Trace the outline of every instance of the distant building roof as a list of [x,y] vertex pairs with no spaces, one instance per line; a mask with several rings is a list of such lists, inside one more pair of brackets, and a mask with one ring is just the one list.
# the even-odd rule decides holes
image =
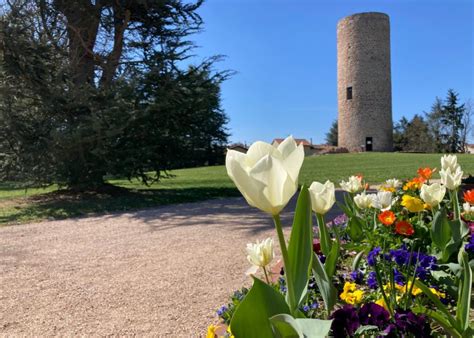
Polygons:
[[[299,144],[303,144],[305,146],[310,146],[311,144],[308,140],[304,139],[295,139],[296,142],[299,146]],[[276,143],[275,142],[279,144],[283,142],[285,140],[282,138],[275,138],[272,142],[272,143]]]

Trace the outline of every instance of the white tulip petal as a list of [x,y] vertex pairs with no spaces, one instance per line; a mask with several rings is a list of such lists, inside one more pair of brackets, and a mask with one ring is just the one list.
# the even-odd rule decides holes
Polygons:
[[293,152],[286,155],[282,155],[283,157],[282,163],[288,173],[293,181],[298,183],[298,178],[300,170],[304,160],[305,155],[304,152],[304,148],[302,144],[295,148]]
[[258,142],[253,143],[248,150],[246,155],[247,165],[251,167],[255,166],[257,162],[266,156],[281,157],[280,153],[278,152],[276,148],[269,144],[261,141],[256,141]]
[[288,156],[296,150],[297,146],[296,142],[292,136],[290,135],[278,145],[277,149],[281,154],[283,159],[287,158]]
[[228,165],[228,171],[232,173],[228,176],[230,176],[235,184],[246,200],[250,205],[261,209],[267,212],[272,209],[270,203],[266,199],[264,194],[265,184],[253,178],[247,171],[243,169],[239,162],[231,160]]

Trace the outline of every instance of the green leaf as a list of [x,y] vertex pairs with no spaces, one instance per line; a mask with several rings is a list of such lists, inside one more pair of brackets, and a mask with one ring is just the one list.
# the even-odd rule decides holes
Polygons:
[[446,212],[446,208],[444,207],[437,211],[433,219],[431,230],[430,232],[432,241],[440,250],[444,250],[445,246],[451,239],[451,231]]
[[258,279],[254,277],[254,282],[252,287],[249,292],[237,308],[234,314],[230,325],[232,330],[232,334],[237,338],[273,338],[273,331],[269,318],[277,314],[290,313],[288,306],[285,301],[284,297],[270,286]]
[[456,321],[453,317],[449,312],[445,305],[441,303],[441,302],[437,296],[422,282],[418,279],[414,279],[416,280],[414,282],[417,287],[421,289],[424,294],[431,300],[440,312],[444,314],[445,317],[454,328],[458,327]]
[[295,319],[291,315],[283,314],[278,314],[270,318],[270,321],[274,329],[275,337],[280,338],[296,338],[303,337],[303,334],[299,328],[297,323]]
[[308,319],[296,319],[297,324],[303,334],[303,337],[308,338],[323,338],[328,336],[331,326],[332,320]]
[[[293,278],[293,284],[294,290],[287,290],[294,293],[294,299],[299,303],[295,306],[299,306],[306,296],[308,282],[311,269],[311,265],[313,249],[313,236],[311,206],[309,191],[306,186],[302,186],[298,199],[288,248],[289,267],[286,269],[291,269],[291,273],[287,275],[287,278]],[[292,313],[297,309],[291,309]]]
[[321,246],[321,250],[325,256],[329,255],[329,253],[331,249],[332,244],[330,236],[327,227],[325,223],[324,216],[320,214],[316,214],[319,232],[319,237]]
[[468,330],[469,324],[469,315],[471,299],[472,277],[472,271],[469,265],[468,256],[466,252],[462,252],[462,259],[463,277],[460,281],[459,288],[459,293],[457,302],[457,306],[456,317],[462,331]]
[[326,309],[328,314],[332,311],[337,299],[337,290],[328,276],[323,265],[316,254],[314,254],[313,261],[313,271],[316,283],[318,286],[321,295],[325,304]]
[[340,252],[340,245],[339,238],[336,238],[336,241],[334,241],[331,247],[331,249],[329,253],[326,258],[326,260],[324,266],[329,279],[331,279],[333,276],[335,272]]
[[353,241],[359,241],[363,239],[364,238],[363,229],[363,220],[356,216],[354,216],[349,219],[348,226],[348,233],[350,237]]
[[270,320],[275,329],[276,337],[287,338],[299,337],[304,338],[319,338],[326,337],[329,333],[332,324],[332,320],[306,319],[295,319],[289,315],[279,314],[269,319]]
[[360,264],[360,262],[364,254],[364,252],[363,250],[358,253],[357,254],[354,259],[352,265],[352,270],[354,271],[358,269]]
[[354,335],[356,336],[360,335],[369,331],[379,331],[379,330],[378,326],[372,325],[362,325],[364,326],[360,326],[355,332]]
[[434,311],[426,307],[427,306],[416,305],[416,306],[412,308],[413,312],[416,314],[425,314],[439,324],[450,336],[455,337],[461,337],[460,333],[454,328],[453,328],[451,324],[446,318],[444,315],[436,311]]

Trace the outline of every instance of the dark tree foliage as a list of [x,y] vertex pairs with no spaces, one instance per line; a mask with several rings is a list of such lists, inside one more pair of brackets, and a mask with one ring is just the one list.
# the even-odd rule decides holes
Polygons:
[[434,151],[444,153],[448,150],[446,145],[443,140],[443,134],[445,127],[441,119],[443,115],[443,101],[438,97],[436,97],[434,102],[429,112],[425,113],[426,119],[429,129],[429,131],[432,136],[434,144]]
[[395,125],[394,132],[394,148],[396,151],[419,152],[434,152],[434,144],[432,136],[429,131],[428,125],[422,117],[416,114],[410,122],[404,117]]
[[464,127],[463,120],[465,109],[465,104],[459,104],[458,94],[453,90],[449,88],[445,104],[442,106],[440,122],[445,126],[445,131],[442,135],[444,142],[447,146],[448,151],[452,153],[462,152],[464,151],[463,136],[462,138]]
[[186,3],[180,0],[15,0],[11,0],[2,10],[0,20],[0,179],[16,179],[32,184],[58,183],[70,187],[95,187],[103,184],[105,175],[110,174],[142,179],[147,184],[152,178],[147,173],[154,170],[154,179],[173,168],[219,162],[228,136],[224,127],[228,119],[220,107],[220,84],[229,76],[229,72],[215,72],[212,67],[218,58],[214,57],[192,66],[187,65],[193,45],[188,39],[189,35],[199,31],[203,21],[196,12],[202,2]]
[[337,119],[335,120],[334,120],[329,131],[326,134],[326,142],[328,145],[337,146],[338,144],[338,123]]

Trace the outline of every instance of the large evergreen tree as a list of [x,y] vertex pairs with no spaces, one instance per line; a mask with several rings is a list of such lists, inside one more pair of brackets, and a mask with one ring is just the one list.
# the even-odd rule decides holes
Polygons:
[[453,90],[449,88],[445,103],[442,107],[440,120],[445,127],[445,131],[442,135],[449,152],[455,153],[464,151],[463,136],[462,138],[464,127],[463,120],[465,109],[464,104],[459,104],[458,94]]
[[42,184],[57,183],[71,187],[96,187],[102,185],[106,174],[122,175],[130,178],[138,177],[149,183],[148,171],[154,171],[156,178],[171,168],[217,161],[227,138],[225,127],[227,119],[220,106],[220,84],[230,74],[213,71],[213,65],[217,58],[210,58],[198,65],[185,66],[193,46],[188,37],[201,29],[202,21],[196,12],[202,2],[186,3],[180,0],[19,0],[8,2],[0,18],[0,179],[20,179],[29,183]]

